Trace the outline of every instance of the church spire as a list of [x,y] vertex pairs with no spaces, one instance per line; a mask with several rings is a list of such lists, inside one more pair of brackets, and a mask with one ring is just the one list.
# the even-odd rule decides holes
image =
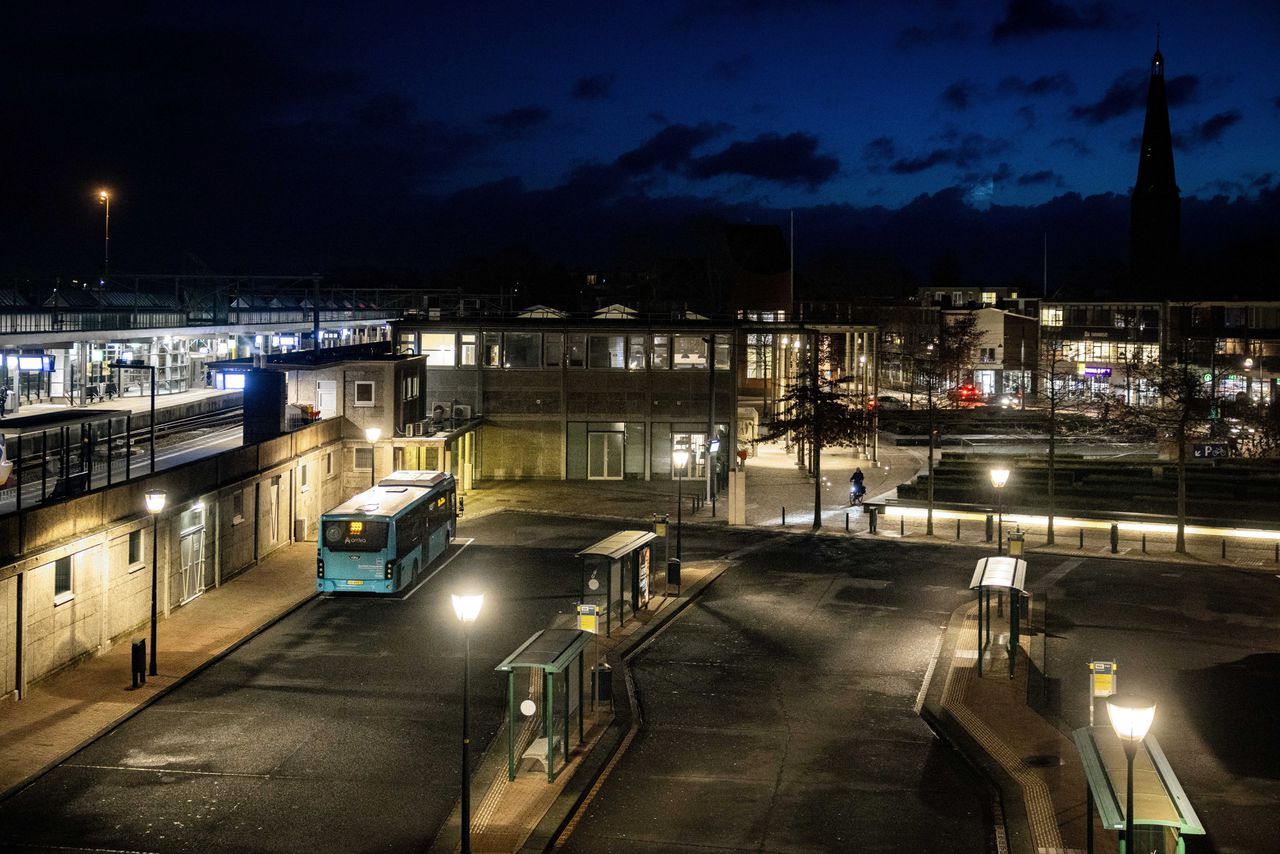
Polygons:
[[1157,28],[1156,49],[1152,57],[1146,112],[1137,177],[1131,202],[1131,256],[1136,282],[1142,289],[1154,292],[1167,292],[1170,283],[1167,278],[1174,269],[1180,246],[1180,192],[1176,183],[1165,81],[1165,60],[1159,48],[1159,32]]

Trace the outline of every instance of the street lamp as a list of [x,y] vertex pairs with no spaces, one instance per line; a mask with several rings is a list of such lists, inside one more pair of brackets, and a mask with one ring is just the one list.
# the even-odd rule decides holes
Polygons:
[[483,604],[483,594],[453,594],[451,598],[455,614],[463,626],[464,642],[463,711],[461,794],[461,850],[463,854],[470,854],[470,802],[469,779],[469,681],[470,627],[476,620]]
[[998,554],[1003,554],[1002,496],[1004,487],[1008,480],[1010,473],[1009,469],[993,468],[990,472],[990,480],[996,491],[997,497],[998,528],[997,533]]
[[371,488],[375,486],[376,458],[376,444],[380,438],[382,433],[381,428],[377,427],[369,427],[364,430],[366,440],[371,444]]
[[109,190],[105,188],[99,190],[98,195],[98,199],[105,207],[104,234],[104,280],[109,273],[109,212],[111,195]]
[[167,496],[165,490],[153,489],[145,492],[145,505],[153,520],[152,555],[151,614],[151,640],[149,674],[153,676],[157,675],[157,595],[158,563],[158,517],[165,507]]
[[1114,695],[1107,700],[1108,715],[1112,726],[1123,745],[1127,763],[1127,795],[1126,800],[1124,850],[1131,853],[1133,844],[1134,816],[1133,766],[1138,747],[1145,737],[1154,719],[1155,702],[1148,698],[1135,695]]
[[672,460],[676,470],[677,480],[677,531],[676,554],[677,561],[682,560],[682,481],[684,471],[689,459],[689,449],[682,448],[673,450]]

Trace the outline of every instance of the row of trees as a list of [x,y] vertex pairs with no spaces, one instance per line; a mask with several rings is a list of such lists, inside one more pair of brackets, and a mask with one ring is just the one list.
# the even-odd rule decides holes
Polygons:
[[[1188,449],[1195,443],[1229,442],[1233,453],[1248,456],[1272,456],[1280,451],[1280,400],[1266,407],[1217,399],[1224,368],[1205,376],[1202,357],[1187,340],[1165,352],[1161,360],[1131,359],[1124,364],[1126,388],[1148,390],[1144,395],[1126,393],[1124,397],[1089,393],[1079,385],[1076,362],[1060,339],[1048,337],[1041,340],[1037,405],[1047,420],[1048,511],[1047,540],[1052,545],[1055,537],[1055,470],[1058,440],[1063,435],[1088,435],[1155,441],[1173,448],[1178,481],[1176,550],[1185,552]],[[831,364],[829,341],[814,332],[807,362],[797,376],[805,376],[780,398],[780,414],[757,441],[772,441],[786,436],[810,450],[815,486],[814,528],[821,528],[821,450],[865,446],[876,425],[876,413],[844,390],[851,378],[822,373],[819,366]],[[981,337],[974,315],[953,316],[912,360],[913,390],[922,402],[929,433],[928,452],[927,533],[933,534],[935,445],[940,411],[953,404],[947,391],[962,381]]]

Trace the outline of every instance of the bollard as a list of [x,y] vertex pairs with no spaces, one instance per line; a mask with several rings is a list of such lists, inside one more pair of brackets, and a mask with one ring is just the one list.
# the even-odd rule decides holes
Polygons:
[[1144,554],[1147,553],[1147,534],[1144,532],[1142,535],[1142,551]]
[[782,506],[781,521],[782,526],[786,527],[786,515],[785,506]]
[[1084,548],[1084,531],[1083,527],[1079,529],[1079,548],[1082,549]]
[[[877,507],[873,505],[868,508],[868,518],[869,532],[873,534],[877,532]],[[1280,547],[1278,547],[1278,561],[1280,561]]]
[[1221,553],[1222,559],[1226,559],[1227,556],[1226,551],[1226,541],[1224,537],[1221,544]]
[[992,542],[994,535],[994,525],[993,514],[989,513],[986,516],[986,523],[985,530],[986,542]]
[[132,688],[137,688],[141,684],[146,684],[146,642],[143,638],[132,642],[131,651]]
[[1110,528],[1110,549],[1113,554],[1118,553],[1118,524],[1113,522]]
[[845,531],[849,533],[849,513],[845,512]]
[[1280,564],[1280,543],[1275,544],[1275,562]]
[[999,590],[997,594],[998,599],[997,606],[997,616],[1001,617],[1004,616],[1003,607],[1003,590]]
[[900,516],[900,537],[905,537],[905,516]]
[[961,522],[960,518],[956,518],[956,541],[959,542],[961,538]]

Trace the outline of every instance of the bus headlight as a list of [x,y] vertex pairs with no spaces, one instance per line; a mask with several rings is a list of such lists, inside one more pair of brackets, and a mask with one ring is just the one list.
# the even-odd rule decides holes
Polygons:
[[324,563],[323,558],[317,557],[317,578],[324,578]]

